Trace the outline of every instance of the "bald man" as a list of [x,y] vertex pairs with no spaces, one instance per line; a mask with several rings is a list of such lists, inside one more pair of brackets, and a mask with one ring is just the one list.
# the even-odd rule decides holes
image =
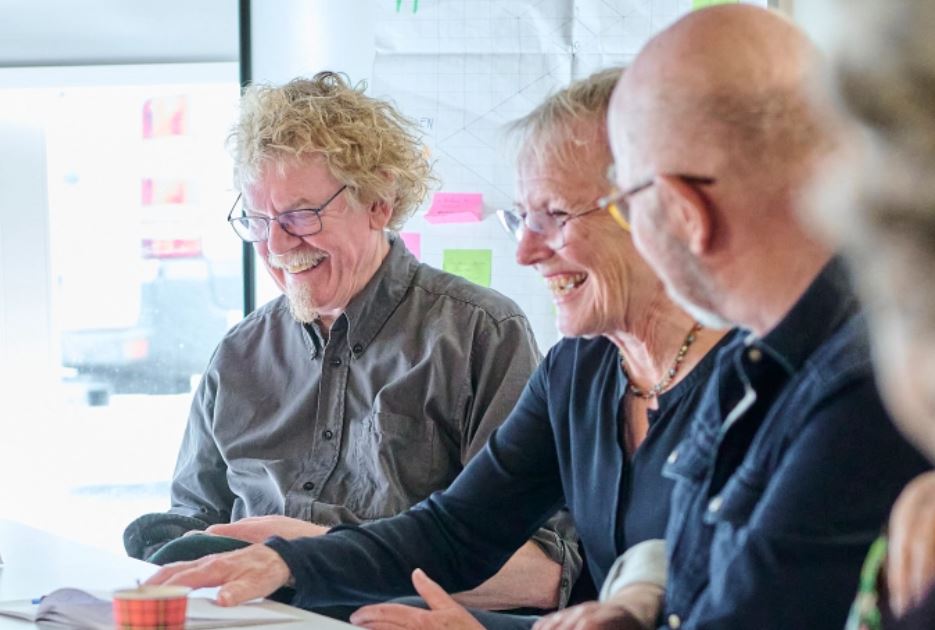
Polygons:
[[812,47],[793,25],[771,11],[735,4],[696,12],[651,40],[618,84],[609,111],[609,131],[615,162],[618,207],[631,223],[636,246],[664,281],[671,296],[705,325],[748,328],[750,335],[724,350],[688,436],[671,454],[664,474],[676,480],[666,538],[670,564],[663,622],[671,629],[841,629],[857,585],[861,561],[902,486],[926,465],[892,428],[874,385],[863,317],[840,262],[799,223],[794,208],[821,160],[834,145],[809,104],[807,78],[817,63]]

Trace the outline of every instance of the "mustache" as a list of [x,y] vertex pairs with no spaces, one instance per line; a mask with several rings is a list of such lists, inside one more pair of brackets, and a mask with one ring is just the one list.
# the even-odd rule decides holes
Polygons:
[[270,267],[280,269],[286,269],[290,267],[309,265],[316,263],[326,256],[324,251],[313,248],[309,248],[296,251],[291,251],[279,256],[270,252],[267,256],[267,260]]

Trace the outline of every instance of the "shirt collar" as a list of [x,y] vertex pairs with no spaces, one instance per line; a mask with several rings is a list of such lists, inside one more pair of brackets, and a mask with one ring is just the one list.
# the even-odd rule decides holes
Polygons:
[[747,337],[746,345],[759,347],[782,364],[790,374],[800,369],[806,360],[839,326],[860,308],[843,261],[838,257],[834,257],[826,265],[780,323],[760,340],[752,334]]
[[420,264],[406,247],[401,238],[393,234],[389,234],[390,250],[374,275],[365,286],[350,302],[343,314],[348,323],[347,344],[355,357],[363,353],[389,317],[393,313],[408,291],[414,276]]

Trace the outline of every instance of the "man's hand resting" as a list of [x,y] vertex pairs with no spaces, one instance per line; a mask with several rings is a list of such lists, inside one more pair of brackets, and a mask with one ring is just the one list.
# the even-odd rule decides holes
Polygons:
[[321,535],[327,532],[329,528],[302,520],[280,515],[270,515],[244,518],[233,523],[212,525],[206,529],[205,533],[233,538],[253,543],[261,543],[273,536],[279,536],[288,540],[305,537],[312,537]]
[[533,626],[533,630],[644,630],[644,627],[629,610],[613,603],[592,601],[567,608],[544,617]]
[[429,610],[398,604],[376,604],[361,608],[349,618],[354,625],[374,630],[397,630],[401,629],[424,630],[483,630],[483,626],[463,607],[454,600],[436,583],[427,577],[422,570],[418,569],[412,573],[412,581],[416,590],[430,608]]

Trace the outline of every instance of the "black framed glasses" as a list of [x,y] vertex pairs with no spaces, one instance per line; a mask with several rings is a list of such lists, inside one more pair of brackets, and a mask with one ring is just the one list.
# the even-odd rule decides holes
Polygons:
[[275,217],[253,216],[245,214],[241,206],[242,216],[237,217],[233,216],[240,203],[243,194],[238,195],[228,215],[227,219],[237,235],[244,241],[250,243],[267,241],[270,233],[270,223],[276,221],[286,233],[296,237],[309,236],[319,233],[322,229],[321,212],[346,189],[348,185],[342,185],[337,191],[317,208],[300,209],[281,213]]
[[516,208],[497,210],[497,215],[501,224],[506,230],[517,242],[521,241],[526,230],[541,235],[549,247],[555,251],[565,246],[564,226],[571,221],[604,209],[599,205],[593,208],[577,213],[562,211],[530,212],[524,213]]
[[[620,226],[627,231],[631,231],[629,201],[630,197],[649,188],[655,184],[659,175],[653,176],[623,191],[614,190],[599,201],[599,207],[607,210]],[[664,174],[671,177],[676,177],[693,186],[702,186],[715,184],[716,179],[712,177],[683,174]]]

